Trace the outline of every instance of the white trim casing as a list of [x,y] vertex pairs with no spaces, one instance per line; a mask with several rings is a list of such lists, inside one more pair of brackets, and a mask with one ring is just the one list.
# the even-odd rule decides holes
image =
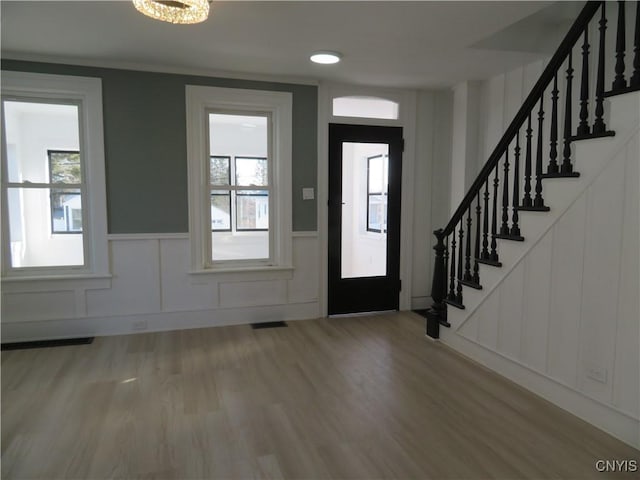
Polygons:
[[[6,199],[3,198],[3,221],[2,225],[5,236],[2,243],[3,253],[3,266],[2,271],[3,281],[18,278],[66,278],[94,276],[100,277],[109,276],[109,266],[107,237],[106,192],[102,96],[101,79],[97,78],[7,71],[2,71],[2,97],[14,96],[20,98],[39,100],[54,100],[79,102],[80,145],[84,160],[83,173],[87,187],[83,208],[87,213],[82,217],[85,222],[84,235],[86,258],[85,265],[80,267],[32,267],[17,269],[10,268],[9,252],[6,243],[8,232]],[[5,159],[7,152],[2,152]],[[7,178],[3,175],[5,183]]]
[[[212,109],[251,113],[264,112],[270,115],[272,125],[270,142],[271,172],[270,180],[273,197],[269,204],[273,207],[270,211],[270,262],[258,261],[249,265],[244,261],[237,264],[238,269],[246,271],[249,266],[257,269],[291,265],[292,251],[291,163],[292,159],[292,93],[282,92],[186,85],[186,92],[188,178],[189,186],[189,227],[191,242],[191,271],[216,273],[217,266],[210,266],[209,242],[206,236],[211,234],[206,227],[208,215],[205,205],[209,203],[208,164],[204,160],[209,156],[206,150],[208,134],[206,116],[206,111]],[[226,262],[222,267],[226,271],[235,267],[232,263]]]

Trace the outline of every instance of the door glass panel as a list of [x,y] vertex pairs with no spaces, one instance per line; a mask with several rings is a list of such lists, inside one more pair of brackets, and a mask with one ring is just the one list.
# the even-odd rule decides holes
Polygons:
[[387,276],[387,234],[386,229],[388,178],[388,158],[389,148],[388,144],[370,143],[342,142],[342,217],[341,240],[341,278],[351,278]]

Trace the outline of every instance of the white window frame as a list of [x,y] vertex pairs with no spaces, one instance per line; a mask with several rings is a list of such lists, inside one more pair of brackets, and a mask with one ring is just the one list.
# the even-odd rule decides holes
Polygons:
[[17,280],[39,279],[109,277],[105,168],[102,96],[102,88],[101,79],[97,78],[7,71],[2,71],[2,100],[9,99],[58,103],[69,103],[78,105],[80,150],[82,153],[83,183],[86,187],[83,203],[84,266],[12,267],[10,255],[7,192],[8,181],[6,159],[6,142],[3,124],[2,154],[2,281]]
[[[189,190],[189,229],[191,248],[191,273],[205,273],[227,271],[244,271],[288,269],[292,268],[292,222],[291,199],[292,123],[292,93],[283,92],[186,85],[186,92],[188,176]],[[244,114],[267,113],[271,119],[269,161],[269,171],[271,187],[269,218],[270,223],[269,234],[270,258],[253,260],[212,261],[211,248],[209,165],[208,137],[209,133],[207,117],[211,111]]]

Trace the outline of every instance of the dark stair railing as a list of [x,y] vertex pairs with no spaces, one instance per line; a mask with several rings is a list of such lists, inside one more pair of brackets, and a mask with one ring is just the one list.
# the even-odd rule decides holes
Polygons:
[[[546,67],[446,226],[434,232],[436,238],[431,307],[426,311],[428,336],[438,338],[440,325],[447,326],[447,305],[464,309],[463,286],[482,289],[478,264],[500,267],[497,239],[523,242],[519,222],[519,211],[549,212],[543,194],[543,179],[548,178],[578,177],[572,158],[571,143],[579,140],[615,135],[607,128],[604,117],[604,98],[640,89],[640,5],[635,1],[634,41],[633,53],[626,51],[625,1],[612,2],[588,1]],[[612,72],[606,72],[607,44],[607,6],[610,12],[616,10],[615,55],[615,65]],[[590,85],[590,34],[596,36],[595,92],[592,100]],[[574,112],[573,84],[574,78],[580,81],[579,96]],[[605,77],[608,73],[612,78],[610,91],[605,91]],[[626,77],[628,58],[633,55],[631,73]],[[576,133],[572,129],[572,115],[577,117]],[[562,146],[562,159],[558,162],[558,143]],[[563,125],[562,139],[558,140],[559,124]],[[589,113],[590,105],[594,106],[593,115]],[[564,104],[562,123],[560,108]],[[573,75],[578,67],[580,76]],[[544,116],[549,118],[548,128]],[[550,99],[550,109],[545,101]]]

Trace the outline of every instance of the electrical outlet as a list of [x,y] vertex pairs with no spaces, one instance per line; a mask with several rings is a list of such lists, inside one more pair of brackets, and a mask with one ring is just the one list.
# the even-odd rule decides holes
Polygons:
[[601,383],[607,383],[607,370],[606,368],[593,365],[588,365],[586,369],[586,376],[591,379]]
[[143,331],[147,330],[148,326],[147,321],[145,320],[139,320],[141,321],[137,321],[133,322],[132,329],[135,331]]

